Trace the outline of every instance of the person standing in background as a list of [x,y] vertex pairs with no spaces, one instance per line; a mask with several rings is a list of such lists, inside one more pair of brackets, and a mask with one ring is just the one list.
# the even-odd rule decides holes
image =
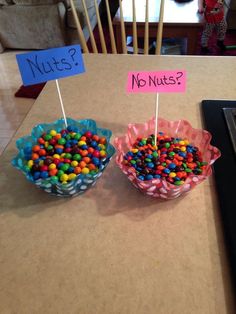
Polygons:
[[215,28],[216,28],[217,36],[217,46],[222,50],[220,51],[224,52],[226,48],[224,42],[227,26],[226,20],[224,14],[224,5],[223,0],[198,0],[198,9],[199,13],[203,14],[204,12],[205,21],[205,25],[202,33],[201,40],[201,52],[205,54],[210,53],[211,51],[208,46],[208,43],[214,29]]

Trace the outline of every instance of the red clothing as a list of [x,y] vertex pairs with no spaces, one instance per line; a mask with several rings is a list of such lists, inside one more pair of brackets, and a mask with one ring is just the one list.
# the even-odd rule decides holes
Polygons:
[[224,18],[224,9],[223,2],[220,0],[205,0],[205,18],[207,23],[217,23],[223,20]]

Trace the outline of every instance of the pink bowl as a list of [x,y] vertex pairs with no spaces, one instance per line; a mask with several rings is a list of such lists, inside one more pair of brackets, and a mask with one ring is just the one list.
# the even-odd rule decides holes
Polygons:
[[210,144],[212,137],[208,131],[193,128],[188,121],[184,120],[172,121],[168,121],[158,117],[158,130],[170,136],[188,139],[192,145],[198,147],[202,154],[203,160],[207,162],[208,164],[201,175],[191,174],[181,186],[176,186],[163,179],[154,179],[147,181],[143,181],[137,178],[136,173],[134,168],[124,165],[124,156],[132,147],[137,137],[148,137],[149,135],[154,133],[155,127],[155,118],[151,118],[150,120],[142,124],[137,123],[128,125],[127,133],[124,136],[116,137],[114,143],[117,150],[116,161],[118,165],[134,186],[144,193],[153,197],[165,199],[171,199],[176,198],[189,191],[212,174],[212,170],[211,166],[221,155],[220,150]]

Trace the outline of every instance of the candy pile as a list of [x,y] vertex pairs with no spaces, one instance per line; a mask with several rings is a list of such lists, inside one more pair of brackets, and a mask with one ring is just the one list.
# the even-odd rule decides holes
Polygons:
[[156,178],[161,178],[177,186],[182,185],[188,176],[193,173],[193,174],[197,175],[201,174],[207,163],[203,161],[201,153],[198,148],[190,144],[188,140],[179,138],[174,138],[166,135],[161,132],[158,133],[156,147],[154,144],[154,135],[152,135],[147,138],[137,138],[130,151],[125,154],[124,159],[124,164],[135,169],[138,179],[143,180],[150,180]]
[[28,164],[24,167],[27,172],[31,173],[34,180],[50,178],[50,182],[54,184],[58,182],[65,184],[75,179],[79,175],[84,175],[88,174],[93,175],[97,174],[102,164],[107,155],[107,141],[105,137],[100,137],[90,131],[86,131],[84,134],[80,134],[78,128],[74,126],[68,126],[67,129],[62,129],[61,131],[51,130],[47,133],[43,133],[37,140],[38,143],[32,147],[25,147],[23,151]]

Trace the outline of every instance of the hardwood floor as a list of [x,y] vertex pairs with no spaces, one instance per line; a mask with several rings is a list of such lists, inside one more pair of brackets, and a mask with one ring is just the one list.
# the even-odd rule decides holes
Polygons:
[[20,125],[33,104],[35,100],[33,99],[22,98],[18,98],[14,96],[15,93],[22,84],[22,83],[15,56],[17,53],[21,53],[24,51],[6,51],[0,55],[0,154],[2,153]]

